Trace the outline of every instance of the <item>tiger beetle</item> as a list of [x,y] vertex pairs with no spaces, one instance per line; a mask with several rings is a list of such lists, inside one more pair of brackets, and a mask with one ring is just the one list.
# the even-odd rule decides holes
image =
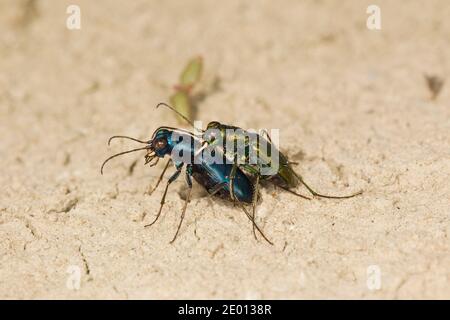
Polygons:
[[[172,107],[165,103],[159,103],[156,107],[164,106],[175,112],[194,128],[202,133],[201,137],[205,146],[213,146],[222,150],[222,151],[233,164],[229,181],[229,187],[231,198],[235,200],[233,179],[235,178],[234,174],[238,168],[255,177],[255,197],[253,203],[252,217],[255,218],[257,198],[259,193],[259,188],[260,180],[269,180],[276,186],[297,196],[310,200],[311,199],[292,190],[302,184],[314,196],[322,198],[337,199],[347,199],[362,194],[362,190],[350,195],[342,196],[326,195],[318,192],[311,188],[304,180],[301,175],[295,172],[286,156],[280,152],[272,142],[270,137],[266,129],[262,132],[267,138],[266,140],[262,135],[247,131],[241,128],[235,126],[223,124],[217,121],[212,121],[208,123],[206,130],[195,128],[194,124]],[[267,168],[271,168],[273,164],[277,165],[277,169],[270,174],[262,174],[263,170],[268,173]],[[277,155],[274,164],[272,154]],[[232,150],[228,150],[227,146],[231,146]],[[243,147],[238,150],[239,145]]]
[[[153,134],[150,140],[144,141],[126,136],[113,136],[108,140],[108,146],[113,139],[122,138],[145,144],[145,147],[133,149],[115,154],[106,159],[101,166],[101,172],[103,175],[103,169],[106,163],[112,159],[121,155],[142,150],[147,150],[145,157],[145,163],[155,167],[159,160],[167,155],[169,159],[159,177],[155,186],[150,192],[150,195],[159,186],[169,165],[173,162],[176,171],[168,180],[160,204],[159,210],[154,220],[149,224],[144,227],[152,226],[159,218],[164,205],[169,186],[172,183],[178,178],[182,171],[183,166],[186,165],[185,172],[188,191],[182,211],[181,218],[178,227],[174,236],[170,243],[173,243],[177,237],[182,224],[190,197],[192,188],[192,177],[201,185],[206,189],[210,196],[214,195],[223,198],[237,200],[239,205],[253,225],[253,230],[257,230],[268,243],[273,244],[264,234],[256,224],[253,218],[245,208],[244,203],[252,203],[253,199],[256,198],[255,189],[250,179],[238,167],[234,171],[234,177],[232,181],[229,181],[233,170],[233,166],[224,162],[220,163],[214,162],[204,158],[200,148],[202,140],[185,130],[164,126],[158,128]],[[215,154],[220,151],[214,150],[209,150],[211,154]],[[230,183],[231,183],[233,192],[233,197],[231,197]],[[213,149],[215,146],[209,146],[203,149],[209,148]]]

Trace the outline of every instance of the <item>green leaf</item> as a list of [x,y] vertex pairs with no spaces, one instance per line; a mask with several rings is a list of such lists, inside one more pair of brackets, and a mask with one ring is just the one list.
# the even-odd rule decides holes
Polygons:
[[190,89],[193,86],[200,80],[202,71],[203,63],[202,57],[199,56],[190,60],[181,74],[180,79],[180,86]]
[[[179,91],[175,93],[170,97],[170,103],[178,112],[182,114],[191,121],[192,121],[192,108],[188,94],[184,91]],[[182,120],[181,116],[179,119]]]

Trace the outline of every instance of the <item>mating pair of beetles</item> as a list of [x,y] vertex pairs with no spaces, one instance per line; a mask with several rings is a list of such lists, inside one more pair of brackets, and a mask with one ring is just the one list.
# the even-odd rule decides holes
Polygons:
[[[171,163],[175,166],[175,171],[167,181],[158,212],[153,221],[145,227],[153,225],[157,221],[161,214],[169,187],[180,175],[184,166],[188,191],[176,232],[170,244],[176,240],[183,221],[192,190],[192,178],[206,189],[210,196],[215,196],[231,200],[241,208],[252,224],[254,237],[256,238],[256,229],[268,243],[273,244],[265,235],[255,222],[256,205],[258,201],[260,181],[264,180],[269,181],[276,186],[297,196],[309,200],[310,198],[294,191],[299,185],[303,185],[314,196],[324,198],[341,199],[350,198],[362,193],[362,191],[346,196],[332,196],[319,193],[306,184],[302,177],[293,170],[291,162],[274,146],[268,133],[264,132],[267,139],[258,133],[256,140],[247,138],[253,134],[238,127],[222,124],[216,121],[211,121],[205,130],[200,129],[201,135],[195,135],[187,130],[165,126],[159,127],[153,134],[150,140],[144,141],[127,136],[113,136],[109,139],[108,146],[113,139],[122,138],[145,144],[144,147],[134,149],[118,153],[106,159],[101,166],[101,174],[106,163],[113,158],[129,153],[146,150],[145,163],[154,166],[158,163],[159,159],[168,156],[168,160],[163,170],[150,194],[158,187]],[[278,165],[276,171],[269,175],[262,174],[264,167],[272,165],[267,161],[273,153],[277,154]],[[165,106],[175,112],[195,129],[193,123],[169,105],[164,103],[159,103],[156,107]],[[224,161],[209,161],[202,155],[206,153],[223,158]],[[251,215],[244,205],[252,205]],[[250,161],[250,156],[256,154],[256,161]],[[239,150],[235,149],[237,144],[245,146]],[[172,155],[183,155],[181,158]],[[229,145],[234,146],[230,151]],[[234,134],[229,134],[231,129]]]

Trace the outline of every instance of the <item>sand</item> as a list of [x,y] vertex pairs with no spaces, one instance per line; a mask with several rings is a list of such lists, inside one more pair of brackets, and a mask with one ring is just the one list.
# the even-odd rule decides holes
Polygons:
[[[306,298],[385,299],[450,298],[450,205],[450,96],[449,83],[445,84],[438,98],[432,101],[423,74],[434,74],[450,81],[450,5],[448,1],[376,1],[381,9],[382,30],[368,30],[366,25],[368,1],[261,1],[257,4],[247,1],[145,1],[37,1],[33,2],[10,0],[0,2],[0,173],[0,297],[4,299],[102,298],[111,299],[222,298],[241,299],[301,299]],[[129,155],[110,163],[102,177],[98,167],[108,155],[137,146],[131,141],[115,141],[109,148],[105,142],[112,134],[124,134],[147,139],[159,125],[184,126],[167,110],[153,108],[159,102],[167,100],[187,59],[199,54],[204,57],[203,98],[198,104],[198,120],[217,120],[247,128],[280,128],[280,149],[298,164],[295,169],[322,193],[346,194],[363,189],[364,195],[348,200],[302,200],[270,186],[262,190],[257,222],[275,246],[253,238],[251,225],[241,211],[229,202],[208,198],[197,185],[177,241],[169,245],[179,220],[186,186],[182,176],[171,188],[162,217],[151,229],[143,226],[155,217],[163,191],[162,186],[150,197],[146,193],[164,167],[161,160],[157,167],[144,166],[143,154]],[[81,30],[66,29],[67,5],[76,3],[81,9]],[[136,159],[134,170],[128,170]]]

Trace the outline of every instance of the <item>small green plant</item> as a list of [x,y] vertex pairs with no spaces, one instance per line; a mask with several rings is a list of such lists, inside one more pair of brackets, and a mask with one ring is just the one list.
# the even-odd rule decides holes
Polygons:
[[[200,80],[202,73],[203,65],[203,61],[202,57],[198,56],[190,60],[180,75],[179,84],[174,86],[175,92],[171,95],[170,99],[170,103],[177,111],[183,115],[188,119],[192,121],[195,115],[195,107],[193,101],[194,99],[192,93],[194,88]],[[182,119],[180,116],[179,118],[181,121]]]

